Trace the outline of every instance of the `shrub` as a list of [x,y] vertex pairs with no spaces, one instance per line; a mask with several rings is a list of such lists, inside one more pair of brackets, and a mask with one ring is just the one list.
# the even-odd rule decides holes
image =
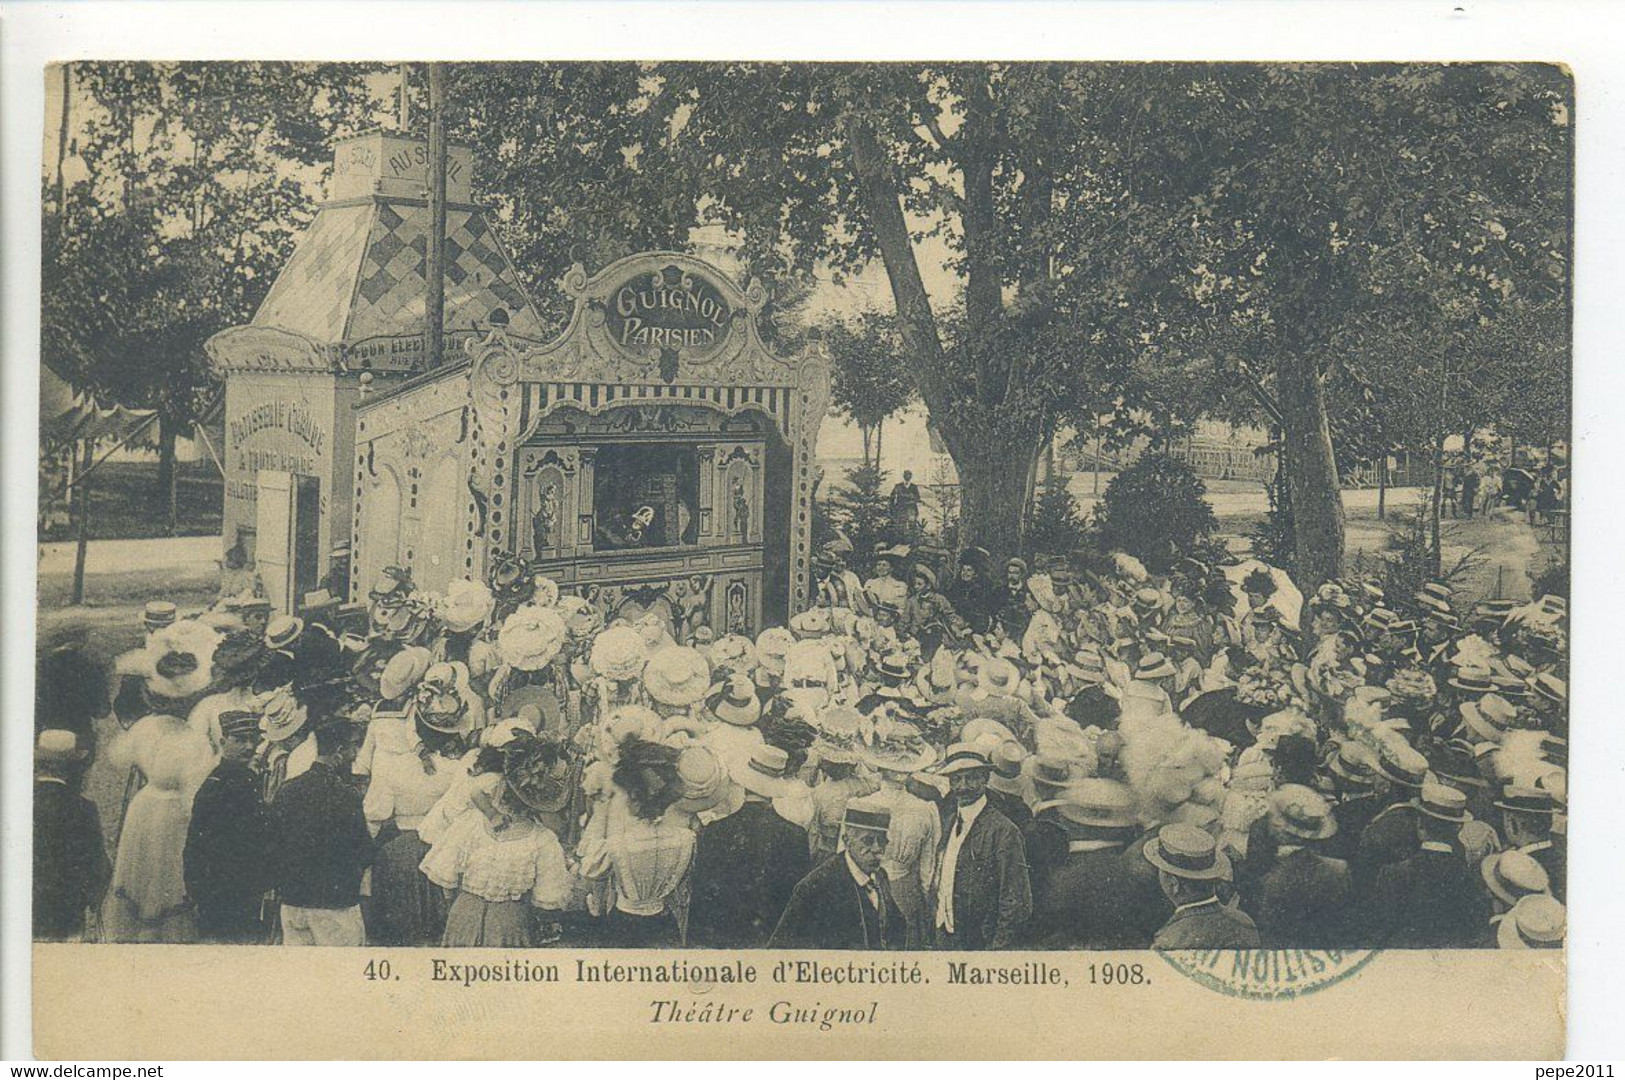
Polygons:
[[1206,486],[1186,462],[1163,453],[1145,454],[1110,480],[1096,513],[1100,547],[1106,550],[1121,550],[1141,560],[1151,570],[1166,571],[1181,557],[1207,551],[1219,523],[1206,499]]
[[1028,552],[1065,555],[1088,544],[1087,523],[1074,498],[1063,479],[1057,477],[1041,489],[1037,500],[1027,534]]
[[1565,557],[1554,560],[1537,574],[1532,574],[1532,595],[1535,599],[1547,595],[1555,595],[1567,599],[1569,595],[1570,577],[1569,564]]
[[857,568],[866,566],[877,544],[893,541],[889,494],[884,472],[875,464],[863,464],[847,468],[845,475],[845,484],[829,498],[829,513],[832,523],[843,532],[854,548],[853,562]]
[[1265,484],[1269,505],[1264,517],[1249,532],[1253,556],[1266,564],[1282,569],[1290,575],[1296,575],[1296,549],[1295,526],[1289,491],[1284,484]]

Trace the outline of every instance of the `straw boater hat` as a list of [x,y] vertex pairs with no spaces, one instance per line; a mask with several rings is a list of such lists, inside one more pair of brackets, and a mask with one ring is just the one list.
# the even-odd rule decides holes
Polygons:
[[1490,893],[1509,907],[1516,905],[1524,896],[1549,894],[1550,887],[1547,872],[1532,856],[1516,849],[1491,854],[1481,862],[1481,875]]
[[975,717],[965,722],[958,735],[958,742],[982,744],[990,756],[993,747],[1007,741],[1016,741],[1014,733],[1004,724],[990,717]]
[[[447,629],[455,633],[467,632],[478,626],[491,616],[495,606],[495,598],[489,587],[484,583],[466,579],[457,579],[448,585],[441,617]],[[546,602],[539,606],[550,607],[552,602]]]
[[960,772],[980,770],[991,770],[991,760],[988,752],[982,745],[962,742],[949,745],[942,763],[937,770],[938,774],[945,775]]
[[1370,748],[1363,743],[1351,738],[1334,740],[1334,749],[1327,762],[1328,770],[1348,785],[1369,786],[1376,776],[1377,766],[1376,756]]
[[1440,783],[1425,781],[1421,786],[1419,793],[1410,803],[1423,814],[1437,820],[1454,823],[1464,823],[1470,820],[1465,794],[1453,787]]
[[787,653],[797,643],[792,631],[782,627],[771,627],[762,631],[756,639],[755,646],[759,665],[768,674],[780,677],[784,676]]
[[278,614],[268,622],[264,636],[264,644],[271,650],[287,650],[297,642],[305,630],[305,621],[300,617],[284,614]]
[[1545,788],[1516,785],[1508,785],[1494,804],[1497,808],[1505,812],[1532,815],[1552,816],[1556,809],[1552,793]]
[[708,708],[721,722],[738,727],[751,727],[761,718],[761,702],[749,677],[742,673],[734,673],[718,686],[708,702]]
[[268,742],[278,742],[288,739],[302,730],[306,725],[308,718],[307,710],[294,696],[289,688],[283,688],[264,696],[260,705],[260,729]]
[[1489,669],[1473,667],[1461,667],[1447,681],[1447,685],[1463,693],[1483,695],[1493,693],[1496,688]]
[[1550,896],[1537,894],[1521,898],[1497,924],[1497,943],[1501,949],[1561,948],[1566,934],[1566,910],[1562,904]]
[[709,664],[698,650],[686,646],[669,645],[654,652],[649,658],[642,675],[645,689],[656,702],[673,707],[685,707],[695,704],[705,697],[711,686]]
[[1023,763],[1040,802],[1053,800],[1059,797],[1061,792],[1080,778],[1074,760],[1052,754],[1040,753],[1028,757]]
[[1133,674],[1134,679],[1145,680],[1177,676],[1177,670],[1164,654],[1160,652],[1147,652],[1140,659]]
[[41,763],[66,763],[80,760],[87,755],[80,747],[77,735],[71,731],[63,729],[44,729],[37,734],[35,745],[35,761]]
[[1004,794],[1020,797],[1022,793],[1021,780],[1024,762],[1028,755],[1026,749],[1017,741],[1010,739],[999,743],[991,752],[990,759],[993,771],[989,781],[989,788]]
[[732,772],[732,779],[750,793],[769,800],[777,798],[786,793],[789,762],[788,753],[779,747],[764,743],[753,748],[748,759],[742,757],[735,765]]
[[875,667],[876,673],[883,677],[894,679],[900,682],[908,679],[911,673],[908,657],[901,653],[893,652],[884,656]]
[[1420,789],[1426,780],[1428,768],[1426,757],[1399,738],[1383,739],[1377,750],[1375,766],[1376,773],[1392,782],[1413,789]]
[[399,651],[387,661],[378,680],[378,696],[387,701],[399,700],[416,687],[433,663],[433,655],[428,648],[420,646],[409,646]]
[[221,738],[243,738],[253,742],[259,738],[260,715],[255,711],[239,709],[222,712],[217,719]]
[[567,637],[568,631],[563,619],[555,609],[531,604],[527,604],[517,609],[504,620],[497,637],[497,649],[504,662],[517,670],[532,671],[544,668],[554,660]]
[[1508,730],[1515,726],[1519,716],[1518,708],[1498,694],[1488,693],[1476,702],[1465,702],[1458,707],[1465,727],[1481,742],[1502,743]]
[[723,669],[748,675],[752,673],[757,663],[755,643],[749,638],[739,634],[726,634],[714,641],[707,650],[709,659],[714,669]]
[[594,639],[591,650],[591,667],[597,675],[617,681],[627,681],[637,678],[643,670],[648,655],[643,638],[630,626],[614,626],[605,630]]
[[149,632],[158,630],[175,623],[178,617],[178,611],[175,604],[165,601],[151,601],[144,606],[142,619],[144,628]]
[[1231,866],[1228,856],[1218,851],[1214,837],[1202,829],[1188,824],[1166,824],[1145,845],[1143,851],[1146,860],[1162,871],[1187,880],[1230,880]]
[[1326,800],[1310,788],[1296,784],[1285,784],[1272,794],[1270,802],[1271,825],[1286,834],[1301,840],[1314,841],[1327,839],[1337,832],[1337,822]]
[[848,800],[843,814],[842,825],[843,831],[856,829],[884,833],[888,831],[891,823],[891,810],[890,805],[871,795]]
[[1540,698],[1551,704],[1561,706],[1567,703],[1567,686],[1566,681],[1549,672],[1537,673],[1529,682],[1535,696]]
[[1036,803],[1032,809],[1035,815],[1053,811],[1056,818],[1065,824],[1098,829],[1132,829],[1138,825],[1133,791],[1126,783],[1106,778],[1087,777],[1079,780],[1061,792],[1057,798]]

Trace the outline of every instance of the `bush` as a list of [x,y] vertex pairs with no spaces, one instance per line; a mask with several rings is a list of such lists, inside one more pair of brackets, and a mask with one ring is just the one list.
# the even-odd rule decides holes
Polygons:
[[1296,576],[1296,548],[1295,525],[1289,491],[1285,484],[1265,484],[1269,505],[1263,518],[1249,533],[1254,557],[1267,564],[1282,569],[1290,575]]
[[[1435,568],[1432,551],[1429,512],[1424,510],[1394,512],[1384,557],[1382,583],[1390,605],[1406,603],[1427,581],[1438,580],[1453,587],[1459,586],[1472,569],[1484,562],[1481,548],[1472,549],[1445,566]],[[1441,543],[1447,545],[1458,528],[1446,523],[1441,531]]]
[[1088,545],[1087,522],[1063,479],[1058,477],[1040,490],[1027,535],[1029,553],[1066,554]]
[[1145,454],[1110,480],[1095,516],[1099,543],[1104,550],[1121,550],[1139,559],[1152,571],[1166,571],[1182,556],[1198,557],[1209,549],[1218,524],[1212,509],[1205,499],[1206,486],[1186,462],[1163,453]]
[[1553,561],[1537,574],[1532,574],[1532,596],[1537,599],[1546,595],[1556,595],[1566,599],[1569,597],[1570,575],[1569,564],[1565,558],[1560,558]]
[[875,464],[864,464],[847,468],[845,475],[845,485],[829,497],[829,515],[832,522],[853,545],[855,567],[866,566],[876,546],[893,541],[889,493],[884,472]]

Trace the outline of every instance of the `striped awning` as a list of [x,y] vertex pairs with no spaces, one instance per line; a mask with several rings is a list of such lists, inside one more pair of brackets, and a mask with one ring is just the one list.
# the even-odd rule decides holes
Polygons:
[[622,384],[587,382],[548,382],[528,384],[521,427],[528,428],[531,418],[564,403],[574,403],[591,412],[619,402],[674,403],[690,403],[718,408],[729,413],[753,406],[773,417],[781,432],[789,436],[794,388],[782,386],[708,386],[677,384]]

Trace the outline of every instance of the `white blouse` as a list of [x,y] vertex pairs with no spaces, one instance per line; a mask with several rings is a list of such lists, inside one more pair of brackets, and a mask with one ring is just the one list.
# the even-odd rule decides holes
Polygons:
[[571,891],[572,880],[560,844],[552,831],[530,821],[516,821],[499,830],[483,813],[470,812],[458,818],[419,864],[421,871],[435,884],[467,893],[493,903],[525,900],[543,909],[562,909]]

